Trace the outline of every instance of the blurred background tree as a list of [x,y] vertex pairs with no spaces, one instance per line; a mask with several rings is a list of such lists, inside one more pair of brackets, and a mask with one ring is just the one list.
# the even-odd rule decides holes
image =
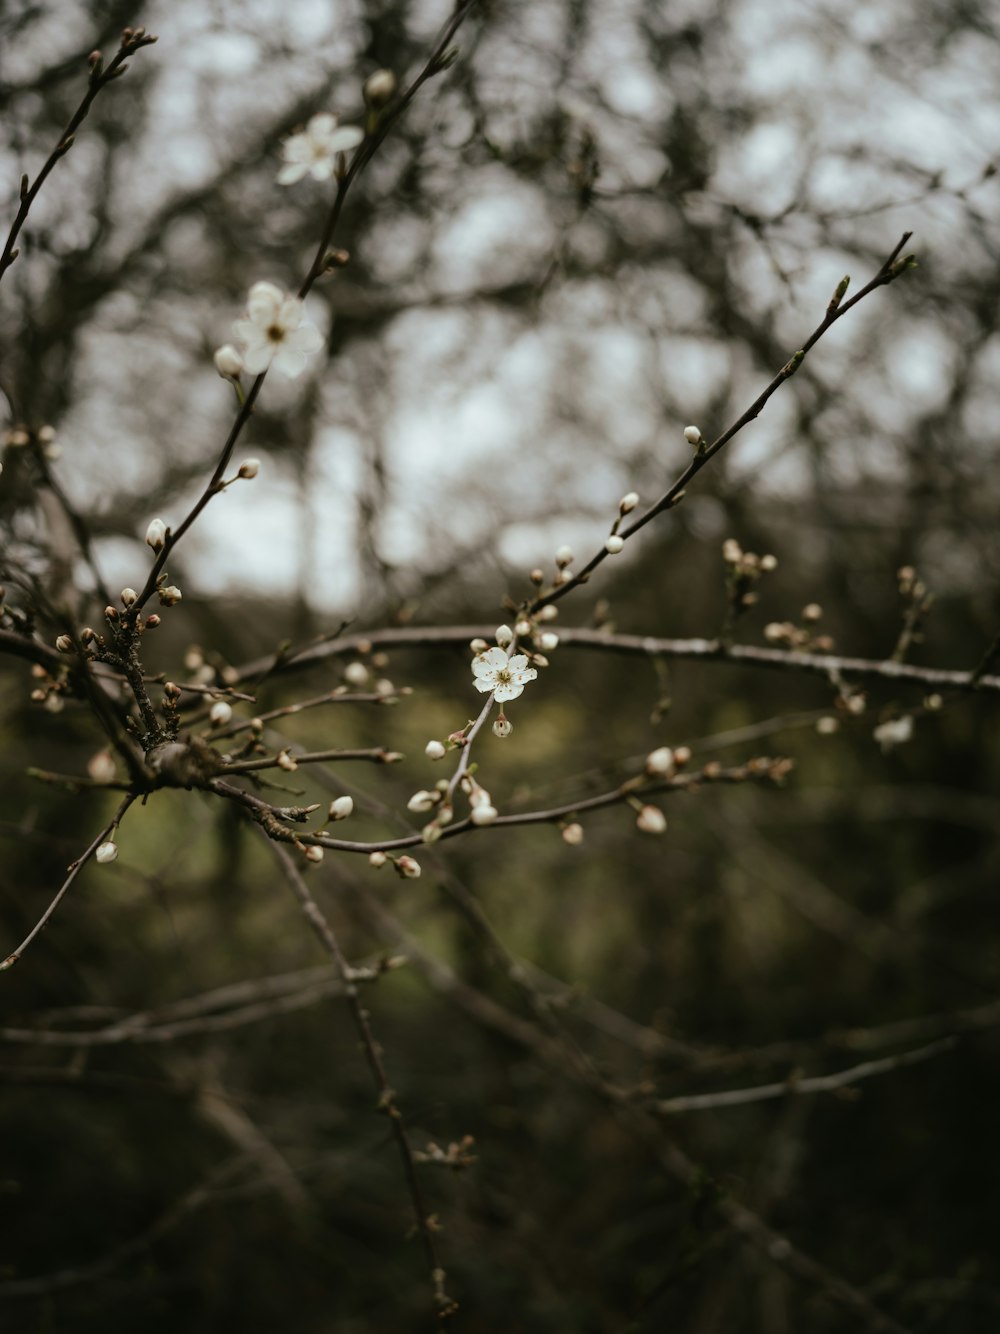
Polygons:
[[[328,362],[294,383],[270,377],[244,439],[262,475],[213,502],[169,565],[186,594],[149,651],[154,669],[184,679],[336,631],[496,623],[560,543],[596,551],[625,491],[652,502],[691,458],[685,424],[717,437],[799,347],[845,273],[860,287],[909,228],[920,268],[840,321],[761,416],[703,471],[688,495],[563,603],[559,624],[659,636],[716,636],[727,618],[725,539],[779,559],[735,633],[747,645],[784,622],[830,637],[838,652],[882,661],[898,647],[908,607],[896,571],[911,566],[935,596],[906,660],[969,671],[982,662],[1000,623],[997,454],[998,306],[996,15],[984,5],[719,0],[711,5],[482,0],[460,30],[458,63],[423,89],[352,192],[336,239],[351,259],[307,298]],[[415,1146],[440,1145],[421,1172],[464,1330],[778,1333],[876,1328],[980,1333],[998,1321],[996,1170],[998,767],[996,696],[869,680],[863,713],[837,706],[837,682],[728,662],[584,653],[564,638],[504,742],[482,741],[481,775],[504,814],[574,803],[615,785],[658,745],[690,746],[695,765],[788,754],[798,766],[784,790],[713,786],[669,800],[663,838],[636,834],[628,807],[594,811],[577,848],[549,824],[485,832],[422,851],[419,882],[330,855],[308,880],[354,962],[407,958],[364,993]],[[129,816],[116,866],[88,868],[29,957],[3,977],[0,1297],[20,1330],[366,1330],[428,1327],[430,1303],[404,1186],[342,996],[267,854],[234,810],[206,796],[165,790]],[[211,364],[254,280],[296,288],[329,208],[329,185],[276,186],[280,141],[319,110],[362,122],[362,81],[379,68],[413,73],[449,12],[439,3],[8,3],[0,20],[1,173],[13,219],[21,172],[35,173],[81,98],[90,49],[113,50],[125,22],[160,36],[101,97],[35,204],[0,292],[0,386],[8,431],[0,483],[0,579],[46,640],[103,606],[52,485],[87,519],[106,586],[140,585],[150,562],[141,537],[154,512],[177,522],[201,492],[232,419],[232,398]],[[0,926],[13,948],[113,807],[111,795],[26,781],[27,767],[82,774],[104,741],[87,706],[31,707],[29,665],[2,657]],[[288,741],[309,749],[387,747],[408,757],[390,768],[335,764],[287,777],[302,802],[351,793],[361,838],[418,828],[405,800],[438,777],[422,748],[463,725],[472,703],[464,641],[348,656],[412,692],[393,708],[344,705],[281,720]],[[331,690],[345,668],[334,653],[260,687],[260,711]],[[675,1100],[789,1082],[783,1096],[703,1108]],[[885,1059],[888,1069],[812,1092],[799,1082]],[[873,730],[912,712],[914,739],[883,750]],[[631,1110],[659,1098],[659,1131]]]

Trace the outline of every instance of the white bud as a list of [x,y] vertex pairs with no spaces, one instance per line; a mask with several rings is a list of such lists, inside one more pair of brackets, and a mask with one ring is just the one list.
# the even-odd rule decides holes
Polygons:
[[616,534],[612,534],[606,539],[605,546],[606,551],[610,554],[616,554],[620,553],[624,546],[624,539],[620,536]]
[[639,497],[636,492],[632,491],[623,496],[619,504],[619,510],[622,515],[626,514],[635,509],[639,502]]
[[484,788],[477,786],[472,789],[469,795],[470,806],[475,809],[480,806],[490,806],[492,802],[489,792]]
[[563,841],[570,846],[579,846],[584,840],[584,829],[579,823],[574,822],[567,825],[562,829],[561,834]]
[[552,652],[558,647],[559,641],[559,636],[555,632],[547,631],[540,635],[538,640],[539,646],[544,652]]
[[69,635],[61,634],[55,639],[55,646],[59,652],[68,654],[74,652],[74,644],[72,639]]
[[512,642],[514,635],[510,627],[505,624],[498,627],[495,633],[496,642],[499,647],[505,648]]
[[164,547],[167,529],[163,520],[155,517],[148,525],[145,541],[155,553],[159,551]]
[[558,618],[559,614],[559,608],[554,604],[550,603],[542,607],[538,613],[536,619],[541,622],[549,622]]
[[498,812],[495,807],[490,804],[480,804],[475,806],[471,812],[470,818],[472,823],[477,826],[485,826],[493,823],[498,817]]
[[522,618],[517,621],[515,625],[515,631],[518,637],[522,638],[530,634],[532,630],[532,626],[530,621]]
[[555,554],[555,559],[556,563],[559,568],[564,568],[572,563],[574,556],[573,552],[570,546],[566,545],[562,545],[557,550]]
[[361,661],[355,661],[348,664],[343,673],[344,679],[350,684],[356,686],[361,686],[367,682],[369,674],[367,667]]
[[429,845],[439,840],[442,834],[442,828],[440,822],[436,819],[434,819],[421,829],[421,839],[424,844]]
[[395,94],[397,85],[396,78],[392,71],[385,69],[379,69],[369,76],[363,86],[363,96],[367,105],[377,109],[385,106]]
[[702,442],[702,435],[700,430],[697,426],[689,425],[684,430],[684,435],[685,439],[690,445],[694,446]]
[[636,824],[638,829],[643,832],[656,835],[664,833],[667,827],[667,821],[662,811],[651,805],[644,805],[637,816]]
[[375,850],[369,856],[369,863],[372,867],[379,868],[385,865],[387,858],[386,854],[379,850]]
[[421,868],[419,863],[412,857],[408,855],[402,855],[396,859],[394,864],[398,874],[405,878],[419,878],[421,874]]
[[725,541],[722,548],[723,560],[730,564],[738,564],[742,557],[742,549],[739,544],[735,539],[730,538]]
[[304,849],[304,853],[306,860],[313,864],[318,864],[322,862],[324,858],[324,849],[317,845],[310,845]]
[[121,592],[120,599],[124,607],[131,607],[138,599],[138,594],[132,587],[126,587]]
[[112,841],[107,841],[100,844],[96,851],[95,856],[96,861],[101,864],[107,864],[116,860],[119,854],[119,850],[116,844]]
[[407,803],[407,810],[416,813],[424,813],[431,810],[437,803],[437,793],[425,790],[420,790],[411,796]]
[[777,568],[778,564],[777,558],[772,554],[766,554],[761,557],[760,564],[761,570],[765,572],[771,572]]
[[87,772],[90,778],[99,783],[110,783],[116,778],[116,764],[109,751],[103,750],[94,754],[87,763]]
[[825,715],[817,720],[816,727],[817,733],[821,735],[834,735],[839,729],[839,721],[835,716]]
[[645,763],[646,771],[649,775],[668,776],[674,769],[674,754],[670,748],[664,746],[656,749],[647,755]]
[[220,376],[233,380],[238,379],[244,368],[243,358],[237,348],[227,343],[215,351],[213,361]]
[[511,734],[513,727],[512,723],[504,716],[500,716],[493,724],[492,729],[495,736],[502,739],[507,737]]
[[907,715],[900,718],[883,723],[875,728],[873,734],[874,738],[880,745],[884,753],[897,746],[906,743],[911,739],[913,731],[913,718]]
[[171,606],[175,605],[182,600],[183,595],[179,587],[172,585],[168,585],[162,587],[157,590],[160,603],[165,606]]
[[446,753],[446,748],[439,740],[430,740],[425,747],[425,755],[430,759],[436,761],[444,757]]
[[286,772],[294,772],[298,767],[297,762],[287,749],[283,749],[278,755],[276,759],[277,766]]
[[231,705],[226,700],[217,700],[212,706],[209,713],[209,717],[212,723],[218,726],[224,725],[230,722],[232,718],[233,712]]
[[49,712],[54,714],[62,712],[65,706],[65,701],[62,695],[53,691],[45,696],[44,703],[44,708]]
[[258,474],[260,466],[260,460],[256,458],[250,458],[243,461],[240,466],[238,472],[238,476],[243,479],[254,479]]
[[354,802],[352,797],[348,795],[343,795],[336,798],[330,803],[329,812],[330,819],[336,821],[342,820],[347,818],[353,813],[354,807]]
[[489,646],[486,640],[478,637],[470,641],[470,650],[477,655],[487,650]]

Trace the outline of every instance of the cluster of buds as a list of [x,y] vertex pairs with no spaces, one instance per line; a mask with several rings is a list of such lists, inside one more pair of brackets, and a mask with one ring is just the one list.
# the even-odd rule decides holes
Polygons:
[[728,568],[727,577],[727,592],[731,619],[752,608],[758,599],[755,587],[761,575],[775,570],[778,563],[776,557],[770,554],[759,556],[753,552],[744,552],[735,539],[729,538],[724,543],[722,549],[723,558]]
[[462,777],[462,787],[468,798],[470,806],[470,820],[475,826],[484,827],[494,823],[498,817],[498,812],[488,791],[479,784],[469,773]]
[[49,713],[58,713],[63,710],[65,703],[64,691],[66,682],[60,677],[52,676],[45,667],[39,664],[34,664],[31,669],[31,676],[38,684],[31,689],[30,696],[32,701],[42,705]]
[[413,1157],[416,1162],[430,1164],[448,1168],[454,1171],[460,1170],[470,1166],[476,1162],[476,1156],[470,1152],[475,1143],[474,1137],[466,1134],[460,1141],[450,1143],[445,1150],[433,1142],[429,1142],[424,1151],[414,1151]]
[[833,638],[826,634],[816,634],[816,627],[823,614],[822,607],[817,603],[810,603],[803,608],[800,615],[800,623],[788,622],[771,622],[764,627],[764,637],[770,643],[802,651],[822,652],[831,652],[835,644]]
[[435,842],[440,838],[445,826],[451,823],[454,813],[448,798],[448,790],[449,784],[447,779],[440,779],[434,789],[422,789],[413,794],[407,802],[407,809],[413,813],[422,814],[434,811],[434,816],[422,830],[422,840],[429,844]]
[[613,555],[619,554],[624,546],[625,540],[619,533],[619,529],[622,519],[635,509],[639,502],[639,495],[633,491],[625,494],[619,502],[618,514],[612,524],[609,535],[604,544],[605,550],[608,554]]
[[56,431],[51,425],[44,425],[35,430],[22,424],[18,424],[9,428],[4,432],[1,443],[5,446],[14,449],[22,449],[29,446],[34,446],[47,462],[56,462],[61,456],[61,448],[56,442]]

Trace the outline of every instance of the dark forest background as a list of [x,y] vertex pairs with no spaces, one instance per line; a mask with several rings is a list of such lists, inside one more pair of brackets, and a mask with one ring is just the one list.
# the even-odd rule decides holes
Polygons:
[[[457,63],[425,87],[352,194],[337,238],[351,262],[309,298],[327,349],[303,380],[269,379],[244,441],[262,476],[219,500],[170,564],[185,593],[150,653],[153,669],[184,678],[195,645],[217,670],[338,629],[499,624],[561,542],[596,551],[626,490],[652,502],[690,458],[684,426],[719,435],[803,342],[844,273],[863,286],[907,229],[919,266],[841,320],[769,406],[664,514],[562,604],[558,623],[658,636],[716,636],[726,619],[725,538],[779,560],[734,635],[748,645],[816,603],[835,652],[882,661],[897,647],[907,607],[896,572],[911,565],[935,597],[906,661],[969,671],[984,658],[1000,623],[998,372],[997,12],[989,5],[543,0],[531,5],[484,0],[461,28]],[[480,775],[504,814],[579,800],[636,771],[655,746],[690,746],[694,765],[787,755],[797,766],[780,791],[747,784],[670,795],[665,836],[639,834],[628,806],[594,812],[576,848],[551,824],[482,831],[419,851],[419,881],[330,854],[308,881],[354,963],[405,958],[363,993],[415,1146],[458,1144],[453,1164],[420,1167],[457,1311],[457,1330],[826,1334],[865,1327],[978,1334],[1000,1323],[997,1128],[1000,703],[996,694],[866,679],[864,712],[839,709],[829,680],[735,663],[626,657],[565,646],[511,710],[512,738],[483,738]],[[25,1332],[430,1329],[429,1285],[397,1159],[337,984],[263,846],[236,810],[197,792],[159,791],[122,826],[118,863],[87,868],[30,954],[0,978],[0,1290],[4,1327]],[[233,408],[210,360],[257,278],[296,285],[322,225],[329,188],[274,185],[281,138],[322,108],[359,123],[366,75],[416,70],[448,10],[439,4],[6,4],[0,19],[0,165],[7,218],[82,95],[90,49],[113,50],[125,22],[161,36],[101,98],[40,196],[0,292],[0,385],[8,432],[0,481],[0,575],[9,605],[35,605],[40,639],[101,615],[50,482],[86,515],[109,586],[141,583],[149,562],[141,537],[152,514],[183,514],[210,473]],[[82,701],[53,712],[30,702],[30,665],[0,657],[0,954],[23,938],[115,804],[112,795],[34,780],[28,768],[82,775],[104,739]],[[475,698],[461,644],[394,649],[374,672],[413,691],[391,707],[341,706],[283,720],[283,736],[310,749],[385,746],[407,757],[393,766],[336,765],[284,777],[305,802],[353,794],[356,838],[420,827],[405,801],[439,777],[422,748],[464,724]],[[575,1042],[607,1082],[660,1100],[791,1081],[783,1097],[672,1114],[644,1132],[574,1075]],[[258,710],[323,693],[345,664],[335,655],[262,687]],[[795,1081],[893,1057],[906,1059],[831,1092],[797,1093]],[[875,727],[912,711],[913,740],[883,749]],[[18,427],[54,427],[59,456],[18,445]],[[787,1241],[769,1241],[722,1206],[733,1199]],[[897,1323],[880,1325],[841,1299],[838,1281]],[[781,1244],[822,1267],[796,1273]],[[697,1167],[683,1179],[667,1145]]]

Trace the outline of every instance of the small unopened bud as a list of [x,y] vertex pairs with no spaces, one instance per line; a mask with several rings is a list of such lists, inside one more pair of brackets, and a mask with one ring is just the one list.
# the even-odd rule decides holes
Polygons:
[[474,807],[470,815],[471,822],[477,826],[486,826],[494,823],[498,816],[498,812],[495,807],[490,804],[482,804]]
[[146,627],[149,629],[156,629],[161,623],[161,618],[158,614],[154,613],[146,619]]
[[97,637],[97,632],[91,625],[85,625],[80,632],[80,644],[92,644]]
[[287,749],[282,749],[276,758],[276,763],[279,768],[286,772],[294,772],[298,767],[297,762]]
[[243,479],[253,479],[258,475],[260,467],[260,461],[256,458],[250,458],[243,461],[240,466],[238,472],[238,476]]
[[430,740],[425,747],[425,755],[432,760],[439,760],[445,756],[446,752],[445,746],[439,740]]
[[62,695],[54,691],[47,694],[44,700],[44,708],[49,712],[55,714],[62,712],[65,706],[65,701]]
[[369,673],[367,667],[359,661],[355,661],[350,663],[345,667],[343,675],[345,680],[351,685],[358,686],[364,685],[368,681]]
[[102,53],[96,49],[89,54],[87,63],[91,70],[97,71],[103,63]]
[[943,705],[943,699],[941,695],[937,693],[933,693],[925,697],[923,704],[924,708],[929,711],[937,711],[941,709]]
[[126,587],[121,591],[120,600],[125,608],[131,607],[138,599],[138,595],[135,590],[130,587]]
[[486,640],[478,637],[470,641],[469,647],[472,652],[477,655],[487,650],[489,646]]
[[87,763],[87,772],[89,777],[97,783],[109,783],[115,779],[117,773],[115,762],[108,750],[103,750],[94,754]]
[[112,841],[105,841],[99,845],[96,851],[95,856],[96,861],[101,864],[107,864],[116,860],[119,854],[119,850],[116,844]]
[[567,545],[562,545],[557,550],[555,554],[555,559],[557,566],[561,569],[571,564],[574,558],[572,549]]
[[803,609],[802,614],[803,619],[808,622],[815,622],[821,619],[823,613],[820,605],[816,603],[810,603]]
[[624,539],[620,536],[616,534],[612,534],[606,540],[604,545],[606,550],[609,554],[617,554],[621,552],[624,546]]
[[440,839],[443,831],[441,824],[436,818],[427,824],[421,831],[421,837],[424,844],[429,845],[434,843]]
[[664,746],[656,749],[647,755],[645,763],[646,772],[650,775],[661,776],[668,776],[674,769],[674,754],[671,748]]
[[817,720],[816,727],[817,733],[821,735],[834,735],[839,729],[840,724],[836,717],[829,715],[825,715]]
[[304,850],[304,855],[307,861],[313,864],[318,864],[322,862],[324,858],[324,850],[321,846],[315,845],[309,845]]
[[760,569],[765,572],[772,572],[777,568],[778,564],[777,558],[772,554],[764,554],[760,560]]
[[657,807],[645,804],[639,812],[636,821],[636,826],[640,831],[650,834],[661,834],[665,832],[667,827],[667,821],[662,811]]
[[513,732],[513,725],[507,717],[502,715],[494,721],[492,728],[494,735],[502,739],[507,737]]
[[174,682],[168,680],[164,685],[164,697],[172,702],[176,702],[180,697],[182,693],[181,687]]
[[216,369],[221,377],[237,381],[244,369],[244,359],[236,347],[230,344],[226,344],[217,349],[213,358]]
[[544,571],[541,569],[536,567],[530,571],[529,578],[534,585],[539,586],[544,583]]
[[697,426],[689,425],[684,430],[684,436],[686,441],[692,446],[696,446],[702,442],[702,435],[700,430]]
[[114,607],[109,605],[104,610],[105,618],[110,622],[116,622],[119,618],[118,610]]
[[638,492],[630,491],[623,496],[619,503],[619,510],[622,515],[629,513],[636,508],[639,502]]
[[419,878],[421,874],[421,868],[419,863],[412,857],[405,854],[395,859],[394,864],[396,870],[399,875],[404,878]]
[[209,714],[209,718],[213,725],[219,726],[227,724],[231,721],[233,713],[231,705],[226,700],[217,700],[211,707]]
[[182,600],[183,595],[179,587],[172,585],[166,585],[157,590],[159,600],[162,606],[174,606]]
[[582,844],[585,836],[583,826],[577,822],[573,822],[563,827],[561,831],[561,836],[564,842],[570,846],[578,846]]
[[145,540],[154,552],[158,552],[164,547],[167,530],[166,524],[159,518],[154,518],[148,526]]
[[61,634],[55,639],[55,646],[59,652],[68,654],[74,651],[74,644],[72,639],[69,635]]
[[515,632],[519,639],[531,634],[532,626],[529,620],[522,618],[515,623]]
[[352,797],[348,795],[343,795],[333,800],[330,804],[329,811],[329,817],[331,820],[338,821],[348,818],[353,812],[354,808],[354,802]]
[[498,627],[495,633],[496,641],[499,647],[505,648],[512,642],[514,635],[510,627],[505,624]]
[[691,751],[689,747],[685,746],[674,747],[674,765],[678,768],[682,767],[689,763],[691,759]]
[[412,795],[407,802],[407,810],[416,813],[423,813],[431,810],[437,803],[437,793],[425,790],[420,790]]
[[369,856],[369,863],[372,867],[379,868],[385,865],[387,858],[386,854],[379,850],[375,850]]
[[537,615],[536,619],[541,622],[550,622],[556,620],[559,615],[559,608],[555,605],[550,603],[541,608]]
[[380,109],[389,103],[395,94],[397,85],[396,77],[391,70],[381,68],[369,76],[363,85],[363,94],[366,104],[373,109]]
[[552,652],[558,647],[559,641],[559,636],[555,632],[547,631],[540,635],[538,641],[539,647],[545,652]]
[[735,539],[730,538],[725,541],[722,548],[722,552],[724,561],[729,564],[738,564],[741,560],[743,554],[742,549],[739,544]]

